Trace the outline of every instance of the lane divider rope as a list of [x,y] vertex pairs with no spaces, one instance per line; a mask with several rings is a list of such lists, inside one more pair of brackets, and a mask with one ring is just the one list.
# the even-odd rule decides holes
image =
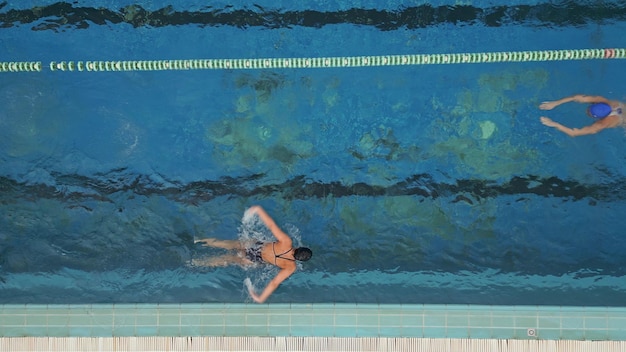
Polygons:
[[[295,58],[222,59],[159,60],[125,61],[52,61],[46,67],[53,71],[69,72],[134,71],[197,70],[232,70],[257,69],[333,68],[393,66],[444,64],[493,63],[514,62],[564,61],[577,60],[613,59],[626,59],[626,48],[606,48],[604,49],[583,49],[532,51],[490,52],[470,53],[430,54],[396,55],[341,57]],[[45,68],[41,62],[0,62],[0,72],[40,72]]]

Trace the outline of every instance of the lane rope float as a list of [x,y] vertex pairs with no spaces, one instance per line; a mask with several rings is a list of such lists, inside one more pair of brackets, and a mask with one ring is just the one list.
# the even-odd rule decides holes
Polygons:
[[341,57],[293,58],[221,59],[160,60],[124,61],[53,61],[45,66],[40,62],[0,62],[0,72],[40,72],[46,67],[51,71],[64,72],[150,71],[185,70],[235,70],[260,69],[337,68],[421,65],[492,63],[588,60],[607,59],[626,59],[626,48],[606,48],[604,49],[581,49],[530,51],[489,52],[469,53],[394,55]]

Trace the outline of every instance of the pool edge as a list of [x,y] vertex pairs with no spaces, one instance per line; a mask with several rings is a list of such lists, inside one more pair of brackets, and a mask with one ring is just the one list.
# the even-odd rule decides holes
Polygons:
[[0,337],[155,337],[211,336],[216,337],[306,337],[472,339],[626,341],[626,307],[523,306],[380,304],[355,304],[337,303],[315,304],[270,304],[209,303],[205,304],[88,304],[66,305],[0,305]]

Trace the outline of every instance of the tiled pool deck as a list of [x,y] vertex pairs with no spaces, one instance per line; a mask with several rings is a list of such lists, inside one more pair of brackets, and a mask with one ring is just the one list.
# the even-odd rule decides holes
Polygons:
[[0,337],[102,337],[135,336],[243,336],[380,337],[503,339],[582,340],[626,340],[626,307],[497,306],[457,305],[389,305],[367,304],[187,304],[96,304],[88,305],[0,305]]

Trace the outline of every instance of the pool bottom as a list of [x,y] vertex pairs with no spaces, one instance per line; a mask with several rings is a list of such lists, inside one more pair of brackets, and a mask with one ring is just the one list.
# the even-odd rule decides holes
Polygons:
[[592,340],[613,341],[626,340],[626,307],[505,306],[457,305],[394,305],[372,304],[126,304],[115,305],[100,304],[92,305],[0,305],[0,330],[2,337],[143,337],[157,336],[166,337],[205,336],[226,337],[275,337],[280,336],[303,337],[334,337],[353,338],[357,337],[479,339],[560,340]]

